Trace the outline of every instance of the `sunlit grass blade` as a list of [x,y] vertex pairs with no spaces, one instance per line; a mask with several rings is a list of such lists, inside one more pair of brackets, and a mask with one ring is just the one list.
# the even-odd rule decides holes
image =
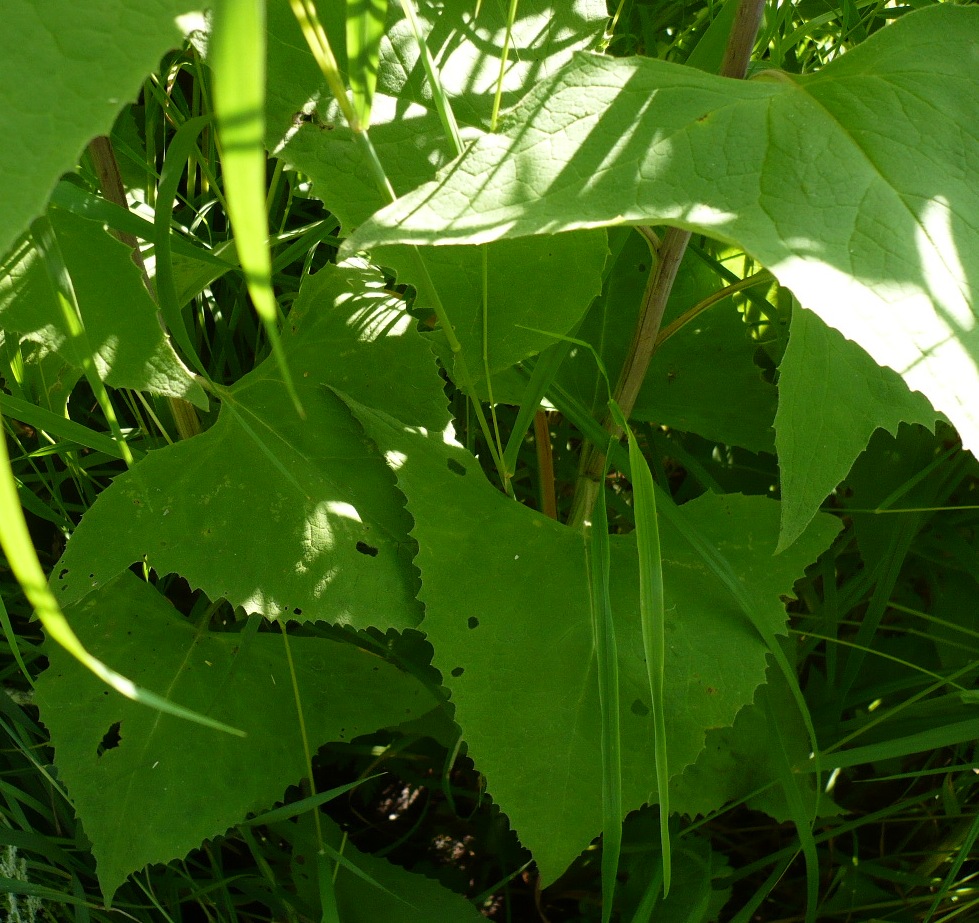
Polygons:
[[359,134],[362,130],[355,110],[347,93],[341,73],[327,36],[319,20],[315,5],[309,0],[288,0],[312,54],[325,78],[331,93],[334,97],[352,131]]
[[384,31],[388,0],[346,0],[346,31],[348,66],[348,77],[356,116],[363,130],[369,128],[373,98],[376,86],[380,52],[380,44]]
[[122,452],[116,441],[106,435],[44,408],[0,392],[0,411],[6,415],[29,425],[36,429],[61,438],[68,442],[88,448],[114,458],[122,458]]
[[603,474],[589,534],[588,551],[592,604],[591,609],[593,642],[596,655],[601,719],[603,842],[601,864],[602,898],[602,922],[609,923],[612,914],[622,838],[622,771],[619,699],[618,653],[610,597],[610,558],[607,514]]
[[665,605],[662,562],[654,484],[648,464],[626,419],[613,400],[608,404],[616,423],[627,434],[633,492],[639,572],[641,626],[654,727],[655,764],[660,812],[660,833],[663,858],[663,878],[664,896],[669,894],[671,882],[671,855],[669,825],[669,774],[664,704],[665,666]]
[[454,115],[448,95],[445,91],[419,22],[413,0],[401,0],[401,6],[410,25],[420,54],[420,58],[433,95],[433,100],[447,138],[452,143],[456,157],[463,152],[463,144],[457,122]]
[[[373,145],[368,132],[362,129],[346,91],[327,35],[310,0],[290,0],[290,4],[312,53],[367,162],[379,191],[391,202],[396,200],[396,194]],[[503,464],[502,454],[492,434],[474,385],[474,381],[461,345],[434,284],[423,255],[418,247],[411,247],[409,251],[414,258],[419,275],[417,286],[419,293],[427,299],[436,316],[453,356],[462,390],[468,396],[504,489],[510,482]]]
[[195,723],[243,737],[244,732],[180,706],[154,693],[136,686],[133,682],[110,668],[86,649],[68,623],[47,583],[31,539],[18,497],[4,437],[0,434],[0,544],[14,575],[34,609],[49,638],[59,644],[87,668],[115,690],[132,700],[168,714],[189,720]]
[[223,0],[216,5],[212,32],[211,63],[214,73],[214,104],[222,153],[223,177],[228,213],[235,236],[236,246],[251,299],[262,322],[291,400],[300,418],[305,415],[287,364],[278,329],[279,313],[271,283],[271,264],[266,207],[266,156],[264,146],[264,126],[266,39],[265,0]]

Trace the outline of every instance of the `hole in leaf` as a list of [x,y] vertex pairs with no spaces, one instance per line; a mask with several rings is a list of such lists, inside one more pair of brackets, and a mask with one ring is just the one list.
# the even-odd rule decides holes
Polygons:
[[298,616],[303,614],[302,613],[302,609],[298,607],[297,607],[293,609],[293,614]]
[[646,717],[650,714],[650,709],[638,698],[632,702],[630,709],[635,716]]
[[58,577],[59,580],[63,580],[65,577],[69,572],[68,568],[64,568],[59,572]]
[[472,616],[474,617],[469,617],[467,624],[470,629],[475,629],[479,624],[479,618]]
[[447,465],[449,470],[458,475],[465,476],[467,472],[465,467],[460,463],[453,459],[447,459]]
[[376,557],[379,553],[377,548],[359,540],[356,545],[357,551],[365,555]]
[[111,725],[104,735],[97,749],[97,757],[101,757],[106,751],[113,749],[119,746],[121,739],[120,731],[121,723],[117,721]]
[[456,667],[451,670],[451,675],[454,677],[460,677],[464,672],[464,667]]

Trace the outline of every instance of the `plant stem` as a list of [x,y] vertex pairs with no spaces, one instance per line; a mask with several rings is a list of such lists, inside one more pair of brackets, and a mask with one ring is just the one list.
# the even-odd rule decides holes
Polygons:
[[[613,398],[627,420],[631,413],[648,370],[656,345],[664,312],[692,232],[678,228],[669,227],[657,247],[655,232],[642,226],[639,230],[655,250],[656,266],[648,280],[632,342],[618,379]],[[744,79],[766,0],[741,0],[727,45],[720,75],[738,79]],[[586,447],[583,453],[568,525],[579,528],[589,519],[597,497],[600,478],[605,466],[605,453],[593,445]],[[622,431],[607,413],[602,425],[617,440],[621,438]]]

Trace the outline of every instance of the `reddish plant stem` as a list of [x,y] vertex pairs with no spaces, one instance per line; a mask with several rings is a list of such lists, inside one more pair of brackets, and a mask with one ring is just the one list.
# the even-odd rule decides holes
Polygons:
[[[686,230],[670,227],[666,231],[656,251],[656,265],[647,282],[633,338],[612,397],[626,418],[630,416],[649,368],[665,309],[691,234]],[[741,0],[734,21],[721,68],[721,75],[737,79],[744,79],[765,5],[765,0]],[[569,524],[578,527],[589,519],[595,502],[605,464],[605,454],[599,447],[589,446],[583,452]],[[620,439],[623,434],[608,413],[602,423],[613,439]]]

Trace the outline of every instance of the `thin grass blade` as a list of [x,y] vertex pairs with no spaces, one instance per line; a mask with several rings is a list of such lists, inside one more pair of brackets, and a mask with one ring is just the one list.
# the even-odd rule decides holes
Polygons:
[[214,73],[214,103],[222,152],[222,165],[228,213],[235,236],[236,246],[250,296],[264,327],[292,403],[301,418],[305,415],[287,364],[278,329],[279,313],[272,287],[266,204],[266,156],[264,146],[264,125],[266,41],[265,0],[222,0],[216,4],[212,34],[211,62]]
[[341,923],[336,898],[336,894],[333,870],[328,862],[326,852],[321,850],[317,855],[317,877],[319,885],[320,900],[322,913],[321,918],[322,923]]
[[592,601],[591,607],[593,642],[596,655],[601,717],[603,843],[601,864],[602,900],[602,923],[609,923],[613,909],[617,873],[622,841],[622,783],[619,699],[618,654],[609,590],[610,557],[604,471],[589,534],[589,565]]
[[414,0],[401,0],[401,5],[412,30],[433,96],[434,103],[447,138],[451,141],[456,157],[463,152],[463,144],[458,125],[454,115],[448,95],[445,91],[430,51],[414,6]]
[[769,711],[768,720],[770,736],[777,744],[776,752],[779,781],[786,798],[790,815],[799,837],[806,866],[807,892],[806,923],[815,923],[818,903],[819,879],[819,865],[816,845],[812,830],[812,824],[816,809],[815,805],[811,813],[805,806],[799,775],[794,772],[785,744],[784,736],[778,722]]
[[654,724],[655,764],[660,810],[660,832],[663,857],[663,878],[664,896],[669,894],[671,882],[671,855],[669,825],[669,774],[664,706],[665,660],[665,603],[661,551],[654,484],[648,464],[622,412],[613,400],[608,404],[616,423],[627,434],[633,491],[639,569],[641,626]]

